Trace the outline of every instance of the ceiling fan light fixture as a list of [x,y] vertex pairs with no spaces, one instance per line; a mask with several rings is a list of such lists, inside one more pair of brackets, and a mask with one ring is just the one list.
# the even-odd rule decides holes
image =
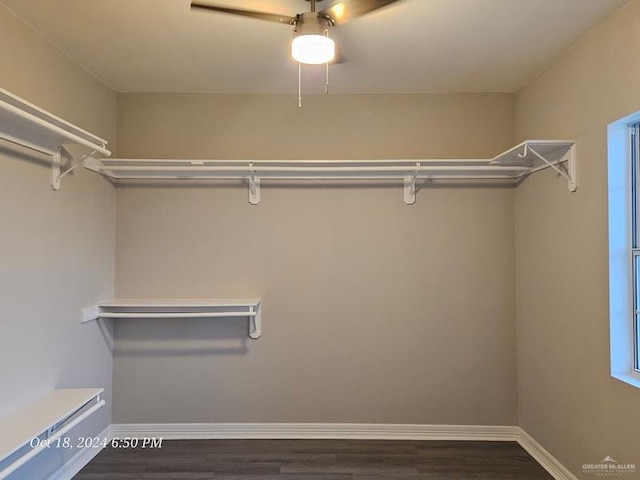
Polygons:
[[321,16],[314,12],[309,12],[298,16],[295,25],[291,47],[291,55],[297,62],[305,64],[325,64],[331,61],[335,58],[335,43],[328,35],[328,31],[331,24],[329,19]]

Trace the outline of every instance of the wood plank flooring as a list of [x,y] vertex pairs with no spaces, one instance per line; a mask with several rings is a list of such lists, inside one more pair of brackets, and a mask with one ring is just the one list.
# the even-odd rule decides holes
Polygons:
[[551,476],[515,442],[421,441],[332,440],[164,440],[160,449],[104,449],[73,480],[121,480],[128,479],[151,480],[395,480],[551,480]]

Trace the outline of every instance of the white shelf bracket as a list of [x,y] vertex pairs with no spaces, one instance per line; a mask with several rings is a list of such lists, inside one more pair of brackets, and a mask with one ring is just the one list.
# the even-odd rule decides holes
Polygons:
[[52,158],[51,175],[51,186],[54,191],[58,191],[60,187],[61,179],[61,167],[62,151],[62,147],[58,146],[57,150],[53,152]]
[[420,162],[416,162],[416,171],[412,175],[404,177],[404,204],[411,205],[415,204],[416,198],[416,182],[418,173],[420,170]]
[[262,323],[262,312],[261,303],[259,303],[255,306],[250,307],[251,309],[251,315],[249,319],[249,336],[253,339],[257,339],[261,337]]
[[[569,148],[567,152],[559,162],[552,162],[539,153],[532,147],[528,145],[528,150],[538,158],[546,165],[551,168],[568,181],[568,187],[570,192],[575,192],[577,189],[577,168],[575,154],[575,144]],[[568,163],[566,172],[558,167],[558,163],[568,162]]]
[[100,309],[98,305],[94,305],[94,306],[82,309],[82,318],[81,323],[87,323],[96,320],[100,317]]
[[576,147],[574,143],[570,148],[566,155],[568,156],[567,161],[567,167],[569,179],[568,180],[568,187],[570,192],[575,192],[578,186],[577,177],[577,168],[576,153],[575,151]]
[[92,157],[98,152],[95,150],[88,154],[84,155],[80,161],[74,164],[63,172],[61,172],[62,147],[58,147],[58,153],[54,153],[52,163],[52,188],[57,191],[60,187],[62,178],[64,177],[80,166],[84,166],[90,169],[92,169],[86,165],[92,161],[96,162],[97,160]]
[[250,171],[249,182],[249,202],[251,205],[255,205],[259,204],[261,200],[260,177],[257,176],[255,171],[253,167],[253,163],[250,163],[249,166]]

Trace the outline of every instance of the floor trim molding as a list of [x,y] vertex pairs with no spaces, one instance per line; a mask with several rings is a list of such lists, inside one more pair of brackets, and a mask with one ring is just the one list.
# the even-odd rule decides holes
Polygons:
[[475,440],[498,441],[516,441],[518,437],[518,427],[509,426],[451,425],[374,424],[337,424],[293,423],[277,424],[271,423],[249,424],[215,423],[188,423],[184,424],[112,424],[110,434],[114,437],[161,437],[168,440],[173,439],[369,439],[392,440]]
[[549,474],[553,476],[555,480],[580,480],[576,476],[571,473],[567,468],[554,457],[532,437],[525,431],[521,428],[518,427],[518,436],[517,440],[518,444],[528,452]]

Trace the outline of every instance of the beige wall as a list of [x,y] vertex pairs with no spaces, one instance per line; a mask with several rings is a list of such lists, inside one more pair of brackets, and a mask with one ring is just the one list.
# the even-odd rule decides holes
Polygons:
[[516,121],[518,138],[576,139],[578,144],[579,191],[573,194],[568,193],[565,182],[550,172],[532,178],[519,187],[516,194],[516,236],[519,410],[520,424],[580,478],[591,478],[582,474],[582,464],[598,462],[608,454],[620,462],[640,464],[640,391],[609,377],[606,125],[610,122],[640,109],[640,48],[640,2],[634,1],[613,16],[517,96]]
[[[97,325],[80,325],[81,309],[113,294],[115,242],[115,189],[98,176],[82,171],[64,179],[60,192],[52,192],[50,185],[50,165],[45,157],[2,143],[0,148],[0,303],[2,310],[0,325],[0,416],[6,415],[55,388],[105,386],[108,406],[73,432],[96,435],[110,423],[112,356]],[[99,83],[6,10],[0,6],[0,86],[110,141],[115,141],[115,94]],[[69,450],[62,453],[53,450],[40,455],[26,467],[16,472],[12,478],[45,478],[76,451]]]
[[[420,191],[415,206],[404,206],[401,187],[264,187],[260,206],[248,205],[246,186],[167,185],[118,187],[116,292],[120,296],[198,297],[257,296],[264,298],[264,331],[261,340],[248,341],[246,321],[121,322],[116,325],[116,349],[114,361],[114,422],[344,422],[458,424],[516,424],[513,189],[487,188],[427,188]],[[511,95],[412,95],[310,96],[300,111],[293,96],[248,96],[119,94],[119,137],[122,156],[232,158],[304,158],[489,157],[512,145],[513,105]]]
[[508,94],[358,95],[311,95],[303,97],[303,108],[298,108],[296,96],[277,95],[119,94],[118,115],[118,131],[121,156],[137,157],[178,158],[301,159],[402,158],[489,158],[511,144],[513,128],[513,96]]

